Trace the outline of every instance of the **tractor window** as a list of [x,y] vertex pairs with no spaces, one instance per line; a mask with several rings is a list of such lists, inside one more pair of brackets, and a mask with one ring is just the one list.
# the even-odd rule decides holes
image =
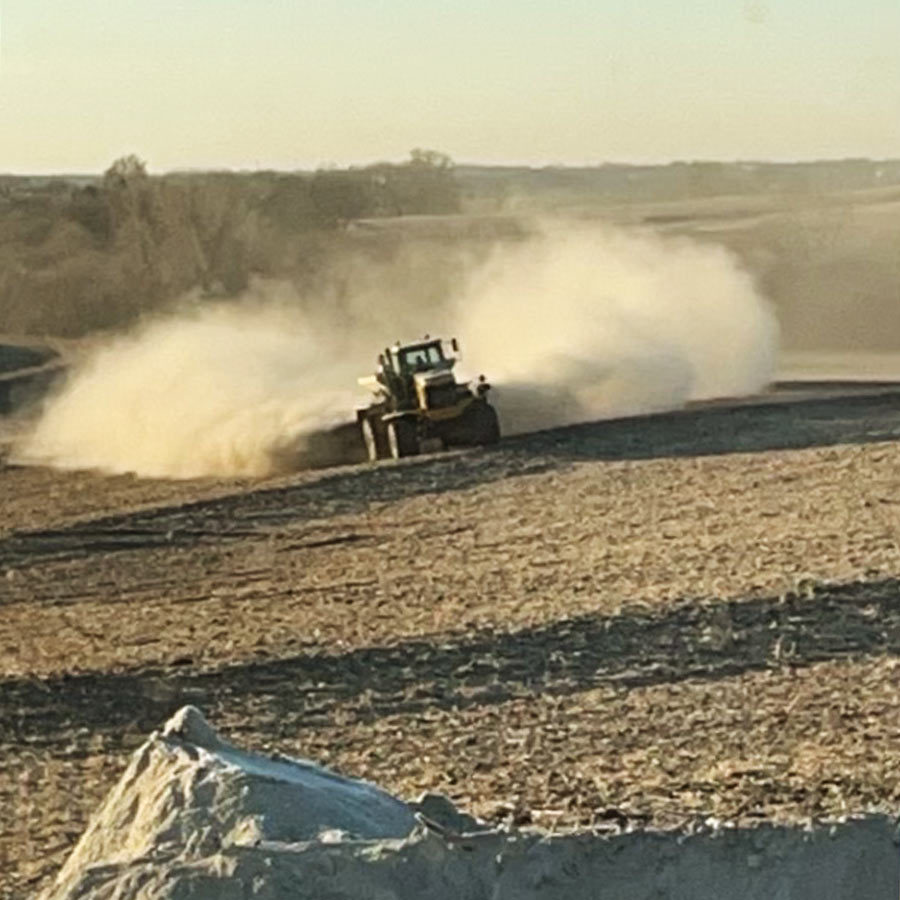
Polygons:
[[430,368],[442,362],[444,357],[439,344],[433,344],[420,347],[412,348],[405,350],[401,353],[401,366],[405,369],[414,371],[418,369]]

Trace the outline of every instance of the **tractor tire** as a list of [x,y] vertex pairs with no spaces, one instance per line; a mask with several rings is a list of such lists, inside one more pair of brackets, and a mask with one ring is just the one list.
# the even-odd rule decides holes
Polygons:
[[367,457],[370,462],[374,462],[384,457],[385,455],[376,431],[376,427],[370,417],[361,418],[360,426],[363,440],[366,450]]
[[472,439],[472,443],[479,445],[496,444],[500,438],[500,427],[497,412],[492,406],[485,402],[476,402],[470,408],[469,413],[471,417],[470,424]]
[[388,444],[391,458],[398,459],[415,455],[419,452],[418,441],[415,424],[407,419],[396,419],[388,422],[387,429]]

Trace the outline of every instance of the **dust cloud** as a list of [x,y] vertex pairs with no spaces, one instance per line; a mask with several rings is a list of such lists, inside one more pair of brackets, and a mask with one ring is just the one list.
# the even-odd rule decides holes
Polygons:
[[676,408],[691,399],[752,393],[769,381],[776,362],[778,328],[770,308],[731,254],[719,247],[602,227],[556,225],[535,227],[527,238],[500,242],[486,260],[466,271],[457,288],[418,307],[398,298],[386,287],[397,275],[384,270],[336,309],[325,299],[297,298],[287,286],[264,286],[242,301],[203,306],[149,323],[100,347],[72,374],[62,392],[49,400],[31,435],[17,448],[19,461],[161,477],[260,476],[285,467],[286,458],[301,468],[305,440],[352,418],[354,407],[367,400],[356,388],[356,376],[370,373],[378,350],[398,336],[398,321],[412,340],[426,332],[458,335],[465,355],[458,368],[468,376],[485,373],[506,434],[607,417]]
[[496,389],[493,395],[506,434],[595,419],[673,409],[690,400],[743,395],[759,390],[771,380],[777,360],[778,324],[770,307],[732,254],[719,246],[618,229],[556,225],[545,227],[540,235],[521,245],[503,247],[474,274],[460,305],[459,326],[470,359],[484,367]]
[[99,349],[71,375],[65,389],[49,401],[36,427],[15,453],[19,461],[48,464],[62,468],[97,469],[113,473],[131,472],[150,477],[251,476],[271,474],[289,446],[301,451],[304,436],[345,419],[354,397],[328,349],[277,300],[270,297],[267,301],[213,307],[149,323],[132,334],[115,339]]

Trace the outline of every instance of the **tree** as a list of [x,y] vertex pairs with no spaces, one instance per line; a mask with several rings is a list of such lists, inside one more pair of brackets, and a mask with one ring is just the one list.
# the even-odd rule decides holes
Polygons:
[[410,153],[410,165],[417,166],[422,166],[436,169],[447,170],[451,169],[455,166],[450,156],[439,151],[429,149],[415,148]]
[[130,183],[145,180],[148,176],[145,162],[134,154],[129,154],[114,161],[104,174],[104,185],[109,186],[123,186]]

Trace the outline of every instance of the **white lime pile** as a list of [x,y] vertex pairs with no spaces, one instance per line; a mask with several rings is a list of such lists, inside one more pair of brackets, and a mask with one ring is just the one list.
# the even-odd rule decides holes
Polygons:
[[595,834],[547,835],[488,830],[435,794],[410,805],[367,783],[337,775],[309,762],[247,753],[222,742],[195,708],[185,707],[139,749],[42,900],[325,900],[585,900],[589,898],[697,900],[758,900],[782,897],[791,900],[897,900],[898,858],[892,822],[885,817],[871,817],[814,829],[765,826],[694,834],[639,832],[600,836]]

